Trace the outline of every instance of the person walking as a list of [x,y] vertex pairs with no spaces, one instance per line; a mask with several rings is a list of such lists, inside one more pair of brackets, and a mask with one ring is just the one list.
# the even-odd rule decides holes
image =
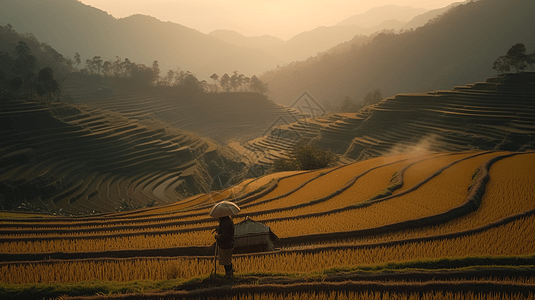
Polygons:
[[[226,201],[221,201],[212,208],[209,215],[215,218],[219,218],[219,227],[217,225],[215,239],[217,240],[216,247],[219,258],[219,264],[224,266],[225,272],[227,278],[232,278],[234,271],[232,261],[232,256],[235,245],[234,231],[235,229],[233,220],[231,216],[239,212],[240,208],[234,203]],[[214,265],[214,274],[216,271]]]

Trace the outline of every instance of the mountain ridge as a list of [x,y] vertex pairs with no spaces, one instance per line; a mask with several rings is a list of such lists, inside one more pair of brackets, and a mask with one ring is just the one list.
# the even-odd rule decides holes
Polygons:
[[[283,60],[288,63],[306,60],[311,57],[315,56],[319,53],[328,51],[336,46],[349,41],[356,36],[363,35],[369,35],[380,32],[384,30],[399,30],[403,28],[423,26],[427,22],[448,9],[454,6],[453,4],[445,8],[428,11],[424,9],[419,9],[408,6],[387,5],[373,8],[361,14],[355,15],[343,21],[331,26],[319,26],[313,29],[301,32],[286,40],[282,40],[268,35],[247,37],[236,31],[220,29],[212,31],[209,34],[229,43],[239,46],[261,48],[270,54]],[[369,19],[373,19],[375,23],[346,21],[352,18],[357,18],[362,16]],[[272,37],[272,43],[267,42],[262,45],[259,41],[262,37],[265,41],[268,37]],[[395,15],[401,11],[402,17],[396,19]]]
[[205,34],[195,29],[173,22],[160,20],[152,16],[137,14],[122,18],[116,18],[101,9],[73,0],[46,1],[42,0],[23,0],[17,1],[1,0],[0,20],[13,26],[17,31],[31,33],[41,41],[49,44],[67,57],[73,57],[75,52],[81,54],[82,62],[95,56],[100,56],[104,60],[115,60],[116,56],[127,58],[138,63],[149,65],[155,60],[159,61],[161,71],[179,68],[190,71],[201,79],[209,80],[209,76],[214,73],[223,74],[236,70],[250,76],[254,74],[259,75],[266,71],[291,62],[305,59],[325,51],[358,35],[369,34],[387,27],[401,28],[401,24],[387,24],[391,19],[386,16],[380,17],[380,8],[364,14],[368,16],[373,15],[375,20],[387,23],[364,29],[358,27],[322,26],[300,33],[286,41],[267,35],[256,37],[245,37],[239,33],[226,30],[218,30]]
[[345,19],[335,25],[341,26],[344,25],[358,25],[362,27],[367,28],[374,27],[378,25],[382,22],[387,20],[396,19],[403,22],[407,22],[409,21],[418,15],[425,13],[428,10],[421,8],[416,8],[409,6],[387,5],[383,5],[385,6],[375,7],[363,13],[357,14]]
[[285,41],[277,37],[271,35],[267,35],[255,36],[247,37],[237,31],[221,29],[217,29],[207,34],[213,36],[217,38],[234,44],[240,46],[250,48],[257,48],[272,47]]
[[380,89],[383,96],[389,97],[399,93],[418,92],[423,90],[450,89],[465,82],[473,82],[482,77],[488,77],[493,73],[492,64],[499,56],[504,55],[511,46],[519,42],[524,43],[529,51],[535,48],[535,22],[528,12],[535,10],[535,2],[519,0],[505,2],[493,0],[482,0],[456,6],[436,20],[414,30],[409,30],[402,33],[387,32],[377,35],[372,42],[342,49],[337,47],[303,62],[297,62],[281,68],[267,72],[261,78],[264,82],[268,83],[272,92],[270,96],[277,102],[289,105],[292,99],[307,90],[319,103],[340,102],[347,96],[358,101],[364,97],[366,93],[375,89]]
[[461,2],[456,2],[449,5],[445,7],[428,11],[422,14],[415,17],[411,20],[406,23],[403,27],[405,29],[417,28],[417,27],[425,25],[428,21],[433,19],[442,14],[446,12],[450,9],[461,4],[468,2],[469,1],[459,1]]

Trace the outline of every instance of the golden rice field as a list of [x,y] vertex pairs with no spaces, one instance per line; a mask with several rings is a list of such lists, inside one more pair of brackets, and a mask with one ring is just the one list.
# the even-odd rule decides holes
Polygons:
[[[259,256],[245,255],[237,255],[234,262],[236,269],[244,273],[267,272],[281,272],[285,273],[302,272],[316,272],[341,266],[369,265],[420,260],[438,259],[446,257],[505,256],[516,256],[529,255],[535,248],[535,239],[522,239],[535,231],[535,215],[480,233],[464,237],[456,237],[417,242],[406,244],[383,245],[379,244],[364,248],[344,247],[317,249],[307,249],[299,251],[287,251]],[[13,283],[52,282],[67,282],[91,280],[93,279],[119,281],[146,280],[159,280],[168,279],[168,268],[173,265],[179,270],[176,276],[184,279],[209,274],[213,266],[212,259],[208,257],[202,258],[195,258],[109,260],[95,259],[68,261],[48,261],[20,263],[0,263],[0,273],[4,282]],[[111,274],[105,270],[114,270]]]
[[[525,296],[520,293],[511,296],[504,293],[495,293],[488,295],[469,292],[463,293],[449,292],[445,293],[429,292],[423,294],[419,293],[387,292],[362,292],[350,291],[348,292],[323,292],[283,293],[267,293],[251,294],[235,296],[223,296],[188,298],[193,299],[214,300],[218,299],[233,300],[288,300],[304,299],[319,300],[331,300],[335,299],[340,300],[361,299],[380,300],[384,299],[401,300],[432,300],[437,299],[450,300],[465,299],[469,300],[476,299],[481,300],[504,299],[533,299],[533,295]],[[175,298],[165,298],[168,299],[183,299],[180,297]]]
[[[122,282],[179,280],[184,286],[149,299],[211,299],[219,296],[209,288],[201,291],[189,286],[194,283],[214,287],[212,280],[223,282],[221,277],[209,277],[215,265],[209,246],[214,242],[212,230],[218,222],[208,216],[209,208],[217,201],[234,200],[244,208],[235,218],[235,224],[248,216],[269,226],[279,239],[274,241],[275,251],[235,253],[236,285],[227,286],[226,299],[535,299],[535,152],[515,153],[503,151],[470,151],[458,153],[427,153],[419,155],[400,155],[376,158],[338,167],[315,171],[274,174],[248,181],[224,191],[191,197],[174,204],[136,211],[83,218],[47,217],[7,213],[0,215],[0,288],[29,284],[74,284],[87,281]],[[105,299],[105,294],[93,299]]]
[[[258,205],[244,209],[244,213],[258,212],[275,209],[279,209],[282,207],[290,207],[326,197],[342,188],[358,175],[368,171],[372,166],[395,163],[400,159],[399,164],[406,163],[405,157],[384,157],[376,158],[357,164],[353,164],[339,168],[325,170],[321,176],[314,180],[309,182],[304,186],[289,195]],[[331,198],[328,202],[333,203],[335,199]],[[398,168],[397,164],[394,168]],[[267,195],[268,200],[269,195]]]

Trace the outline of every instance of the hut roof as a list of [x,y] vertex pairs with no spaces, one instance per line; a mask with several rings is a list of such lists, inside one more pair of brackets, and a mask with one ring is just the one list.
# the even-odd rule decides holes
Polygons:
[[270,239],[278,239],[278,237],[271,231],[269,226],[263,224],[263,223],[253,220],[247,217],[242,221],[235,225],[235,236],[238,237],[254,235],[270,235]]

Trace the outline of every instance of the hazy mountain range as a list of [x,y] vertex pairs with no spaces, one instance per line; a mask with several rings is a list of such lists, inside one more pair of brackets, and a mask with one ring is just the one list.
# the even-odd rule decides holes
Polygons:
[[400,30],[410,20],[424,13],[429,13],[431,17],[424,21],[414,25],[415,27],[424,25],[430,19],[437,15],[432,12],[407,6],[388,5],[372,9],[364,13],[355,15],[342,21],[334,26],[320,26],[312,30],[303,32],[286,41],[272,36],[266,35],[258,37],[246,37],[235,31],[221,30],[214,31],[208,34],[222,40],[238,46],[252,48],[260,48],[271,55],[281,59],[287,63],[300,60],[304,60],[321,52],[325,51],[339,44],[350,40],[357,35],[367,35],[385,29],[391,29]]
[[258,49],[250,49],[236,46],[182,25],[170,22],[163,22],[153,17],[141,15],[135,15],[125,18],[117,19],[103,11],[73,0],[57,0],[53,1],[39,0],[0,0],[0,22],[12,25],[15,30],[34,34],[40,41],[48,43],[66,57],[74,57],[74,52],[79,52],[83,60],[99,55],[105,60],[117,57],[128,58],[132,61],[149,65],[155,60],[159,61],[162,70],[179,67],[183,70],[189,70],[198,75],[207,77],[214,72],[231,72],[236,69],[245,74],[257,74],[284,62]]
[[426,12],[426,9],[419,8],[415,8],[408,6],[386,5],[385,6],[377,7],[371,9],[366,12],[359,14],[354,15],[340,22],[336,25],[340,26],[347,25],[357,25],[366,28],[378,26],[378,25],[387,20],[395,20],[403,22],[407,22],[411,20],[415,17]]
[[102,59],[128,58],[133,62],[149,65],[155,60],[159,61],[162,71],[178,67],[192,72],[202,79],[206,79],[213,73],[230,73],[235,70],[247,75],[258,74],[296,60],[303,60],[329,49],[358,35],[366,35],[387,28],[400,29],[410,20],[424,13],[433,13],[410,7],[388,6],[380,7],[344,20],[335,26],[323,26],[297,35],[286,41],[271,36],[245,37],[237,32],[218,30],[208,34],[171,22],[163,22],[151,16],[138,15],[117,19],[102,10],[89,6],[75,0],[0,0],[0,22],[4,24],[10,23],[16,31],[34,34],[37,39],[52,46],[66,57],[73,58],[76,51],[82,55],[82,68],[86,59],[101,55]]
[[347,96],[359,102],[367,92],[378,89],[387,97],[400,93],[417,92],[440,89],[449,89],[467,82],[478,82],[497,73],[492,69],[493,63],[498,57],[506,54],[509,48],[517,43],[523,43],[531,54],[535,49],[535,19],[531,16],[535,8],[535,0],[480,0],[456,6],[434,21],[413,31],[407,31],[401,34],[380,34],[368,43],[364,43],[358,38],[333,48],[307,61],[299,62],[268,72],[260,78],[269,84],[273,100],[283,104],[290,104],[306,90],[320,102],[339,102]]
[[440,15],[441,15],[453,7],[457,6],[466,2],[468,2],[468,0],[466,1],[462,2],[456,2],[449,5],[445,7],[428,11],[417,16],[416,16],[409,21],[404,24],[403,27],[405,29],[411,29],[411,28],[415,29],[418,27],[425,25],[428,21],[433,19]]

